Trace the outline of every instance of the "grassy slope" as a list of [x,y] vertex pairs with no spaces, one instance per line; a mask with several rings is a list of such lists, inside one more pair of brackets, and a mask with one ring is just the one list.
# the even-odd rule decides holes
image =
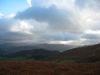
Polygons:
[[96,63],[92,63],[88,64],[90,63],[85,64],[81,63],[82,64],[76,63],[57,63],[49,62],[41,61],[43,62],[39,61],[0,61],[0,75],[100,75],[100,62]]
[[100,61],[100,44],[96,44],[98,45],[86,46],[82,47],[69,50],[62,52],[59,57],[60,59],[58,60],[72,60],[78,62],[93,62]]

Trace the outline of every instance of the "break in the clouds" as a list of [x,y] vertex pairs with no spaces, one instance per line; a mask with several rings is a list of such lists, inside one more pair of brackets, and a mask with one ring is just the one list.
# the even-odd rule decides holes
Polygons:
[[[90,44],[99,43],[100,39],[100,1],[98,0],[26,0],[26,1],[28,4],[30,6],[23,11],[19,11],[16,13],[9,15],[5,15],[1,13],[0,14],[0,40],[12,42],[16,42],[21,43],[21,42],[26,43],[59,43],[64,44],[79,45]],[[2,41],[1,43],[3,43]]]

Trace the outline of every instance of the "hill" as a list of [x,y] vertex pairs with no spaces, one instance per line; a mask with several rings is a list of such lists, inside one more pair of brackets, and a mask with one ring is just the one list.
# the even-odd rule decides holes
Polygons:
[[93,62],[100,61],[100,44],[96,44],[96,45],[85,46],[81,47],[68,50],[61,53],[59,58],[61,59],[59,60],[68,60],[69,59],[74,60],[80,62]]
[[43,49],[53,51],[61,51],[68,50],[77,46],[68,45],[56,44],[30,44],[32,45],[28,44],[23,44],[9,43],[3,43],[5,44],[0,44],[0,50],[1,48],[4,52],[4,54],[14,53],[17,52],[25,50],[30,50]]

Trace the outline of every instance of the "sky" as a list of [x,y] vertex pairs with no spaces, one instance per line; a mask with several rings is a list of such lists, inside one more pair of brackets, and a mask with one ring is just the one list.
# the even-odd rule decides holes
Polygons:
[[23,43],[34,44],[32,43],[38,44],[45,43],[52,44],[56,44],[75,45],[86,45],[100,43],[100,0],[0,0],[0,44],[9,43],[19,43],[17,44]]

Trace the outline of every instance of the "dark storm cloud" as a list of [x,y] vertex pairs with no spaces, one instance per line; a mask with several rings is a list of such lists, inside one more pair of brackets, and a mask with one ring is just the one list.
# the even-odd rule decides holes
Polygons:
[[80,6],[78,7],[82,9],[83,8],[91,8],[95,10],[96,8],[96,10],[100,9],[100,0],[76,0],[75,2],[77,6]]
[[49,39],[53,40],[57,41],[55,40],[62,41],[60,40],[65,41],[72,40],[76,40],[80,38],[80,34],[72,33],[68,32],[65,32],[61,33],[51,33],[50,35],[50,33],[42,35]]
[[4,32],[8,30],[11,25],[13,24],[11,19],[1,18],[0,21],[0,32]]
[[73,19],[72,13],[66,10],[67,11],[59,9],[55,6],[53,5],[48,8],[38,7],[31,7],[26,10],[23,12],[18,13],[15,18],[23,20],[28,19],[26,20],[30,19],[34,19],[39,22],[45,22],[49,24],[49,28],[51,28],[53,30],[58,31],[56,30],[65,31],[73,31],[73,29],[76,29],[76,32],[78,28],[79,29],[77,25],[77,21],[76,23],[73,22],[74,18]]
[[98,33],[94,32],[96,33],[92,32],[94,33],[89,33],[83,34],[82,38],[83,37],[84,38],[93,40],[94,38],[94,40],[99,39],[100,39],[100,31],[99,33],[97,32]]

